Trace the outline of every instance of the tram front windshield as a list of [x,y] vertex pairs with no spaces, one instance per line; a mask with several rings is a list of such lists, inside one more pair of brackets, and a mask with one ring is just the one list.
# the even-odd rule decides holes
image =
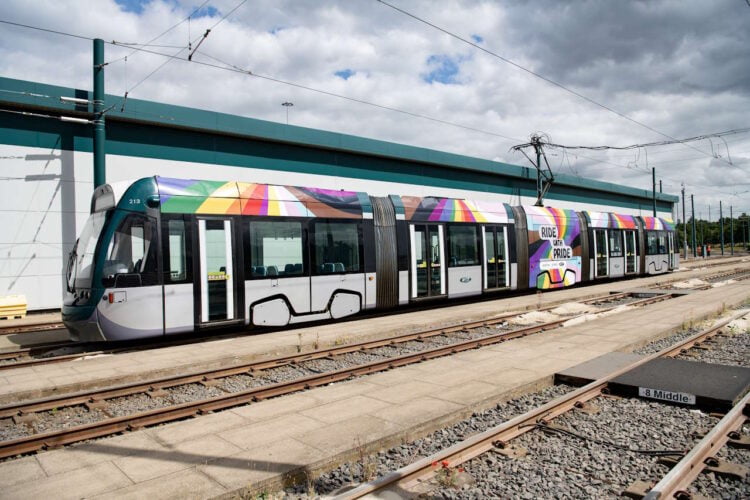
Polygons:
[[79,288],[90,288],[92,283],[92,278],[94,266],[94,255],[99,237],[106,220],[106,211],[92,213],[86,223],[76,244],[73,249],[69,265],[68,288],[72,290]]

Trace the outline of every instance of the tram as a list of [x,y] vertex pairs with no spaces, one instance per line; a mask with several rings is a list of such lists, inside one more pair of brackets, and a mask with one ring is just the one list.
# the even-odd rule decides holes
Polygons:
[[391,196],[377,197],[361,192],[250,183],[179,179],[154,176],[132,182],[101,185],[92,195],[91,213],[68,259],[66,293],[62,310],[63,320],[74,340],[116,341],[242,326],[279,326],[349,316],[366,309],[392,309],[415,302],[502,293],[511,290],[562,288],[597,280],[668,272],[679,267],[672,221],[661,218],[532,206],[512,206],[499,202],[433,197]]

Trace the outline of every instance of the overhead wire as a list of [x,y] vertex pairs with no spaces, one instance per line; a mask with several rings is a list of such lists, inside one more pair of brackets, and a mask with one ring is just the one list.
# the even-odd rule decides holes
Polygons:
[[[159,39],[171,31],[185,22],[190,20],[192,16],[198,13],[210,0],[205,0],[202,4],[192,11],[190,15],[170,27],[144,44],[118,42],[118,45],[127,46],[137,45],[141,47],[145,47],[150,46],[150,47],[173,48],[182,48],[182,46],[166,46],[152,45],[153,42]],[[141,50],[137,48],[128,54],[120,58],[110,61],[104,64],[112,64],[119,61],[127,59]]]
[[[123,111],[129,94],[142,84],[149,79],[156,73],[171,62],[192,45],[196,41],[200,39],[201,44],[208,34],[238,9],[248,1],[246,0],[241,0],[235,7],[228,12],[209,28],[206,31],[202,36],[197,38],[186,47],[182,48],[171,56],[161,64],[154,69],[134,85],[127,89],[121,101],[121,111]],[[200,11],[198,10],[209,1],[206,0],[201,6],[192,13]],[[185,21],[184,20],[166,31],[167,32]],[[189,62],[192,58],[192,51],[187,59]],[[136,50],[139,51],[145,51],[142,47]],[[187,19],[188,19],[193,15],[191,14]]]
[[[186,58],[145,48],[148,44],[143,44],[137,51],[169,58],[168,61],[179,60],[213,68],[238,73],[316,93],[382,109],[450,126],[497,137],[519,143],[520,139],[508,136],[494,132],[436,118],[431,116],[405,110],[335,93],[301,84],[253,72],[221,60],[203,51],[199,54],[220,63],[216,64],[194,59],[190,61]],[[34,30],[52,33],[59,35],[88,40],[94,40],[91,38],[66,32],[2,20],[0,23],[8,24]],[[628,168],[628,167],[608,160],[593,158],[579,154],[575,156],[610,165],[612,166],[603,168]],[[216,23],[214,27],[225,19],[245,2],[246,0],[238,5]],[[115,46],[126,46],[125,43],[113,40],[105,43]],[[153,70],[149,75],[153,75]]]
[[93,41],[94,38],[81,35],[74,34],[66,32],[33,26],[21,23],[13,22],[5,20],[0,19],[0,23],[20,27],[50,33],[65,36],[86,40]]
[[[539,73],[527,68],[480,45],[459,35],[426,20],[412,13],[398,7],[383,0],[375,0],[378,2],[417,21],[427,25],[447,35],[473,47],[514,67],[559,88],[609,112],[613,113],[622,118],[649,130],[668,139],[676,141],[675,138],[625,114],[580,93],[558,82]],[[687,144],[685,146],[695,150],[706,156],[711,154]]]
[[520,139],[490,131],[456,123],[434,117],[381,104],[316,88],[301,84],[257,73],[249,70],[243,69],[219,59],[204,52],[199,53],[221,64],[219,65],[196,60],[186,61],[202,65],[252,76],[261,79],[290,86],[296,88],[365,105],[443,124],[467,130],[502,138],[512,142],[518,142]]
[[688,142],[692,142],[709,139],[713,137],[719,138],[723,136],[749,132],[750,128],[743,128],[741,129],[734,129],[726,131],[700,135],[683,139],[674,139],[666,141],[662,141],[636,144],[624,146],[611,146],[607,145],[597,146],[570,146],[546,142],[545,145],[550,147],[570,150],[571,149],[583,149],[595,151],[606,150],[627,150],[676,144],[684,144]]
[[[216,64],[195,59],[190,61],[186,58],[146,48],[144,44],[138,51],[150,54],[212,68],[251,76],[261,79],[340,99],[378,108],[459,128],[505,139],[512,142],[519,142],[521,139],[504,135],[499,133],[468,126],[418,113],[409,111],[324,90],[250,71],[223,61],[202,51],[201,55],[220,63]],[[46,29],[35,26],[27,25],[0,20],[0,23],[10,24],[33,30],[48,32],[60,35],[93,41],[94,38],[84,37],[66,32]],[[104,42],[113,46],[125,46],[122,42],[113,40]]]

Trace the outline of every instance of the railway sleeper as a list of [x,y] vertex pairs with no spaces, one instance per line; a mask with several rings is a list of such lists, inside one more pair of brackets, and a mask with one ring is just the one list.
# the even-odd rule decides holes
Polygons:
[[509,445],[505,444],[501,447],[496,446],[490,449],[491,452],[501,455],[508,458],[514,458],[516,459],[525,457],[528,453],[527,449],[521,446],[515,445]]
[[[738,480],[744,480],[750,473],[750,469],[746,466],[723,460],[716,457],[708,457],[704,462],[704,466],[701,473],[711,472],[726,477]],[[664,465],[671,467],[675,466],[680,460],[672,457],[659,457],[658,462]]]
[[[743,434],[737,431],[732,431],[728,433],[727,446],[740,449],[750,449],[750,435]],[[707,430],[702,430],[693,433],[692,436],[696,439],[701,439],[707,434]]]
[[12,420],[16,425],[25,424],[29,424],[35,422],[37,419],[37,415],[34,413],[30,413],[20,412],[16,415],[12,415]]

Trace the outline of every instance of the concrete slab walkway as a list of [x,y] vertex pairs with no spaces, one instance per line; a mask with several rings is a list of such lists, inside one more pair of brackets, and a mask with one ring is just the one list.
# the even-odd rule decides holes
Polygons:
[[684,322],[715,315],[722,307],[731,307],[750,298],[749,282],[739,282],[618,314],[508,342],[312,390],[175,423],[0,463],[0,498],[37,498],[51,496],[58,498],[202,498],[232,495],[242,491],[269,491],[283,484],[294,472],[324,470],[369,451],[388,447],[424,434],[521,393],[550,384],[555,372],[612,351],[626,352],[679,329]]
[[[512,311],[521,311],[599,296],[613,290],[641,289],[650,285],[684,280],[721,272],[723,267],[692,271],[685,271],[634,280],[618,281],[577,288],[511,297],[503,297],[496,300],[449,306],[423,311],[400,313],[386,316],[245,336],[149,350],[88,357],[71,362],[11,369],[0,372],[0,404],[26,399],[43,397],[59,393],[115,385],[206,368],[225,367],[257,360],[300,352],[308,352],[321,347],[353,343],[415,331],[432,326],[489,318]],[[750,260],[743,265],[750,269]],[[737,267],[733,261],[729,266]]]

